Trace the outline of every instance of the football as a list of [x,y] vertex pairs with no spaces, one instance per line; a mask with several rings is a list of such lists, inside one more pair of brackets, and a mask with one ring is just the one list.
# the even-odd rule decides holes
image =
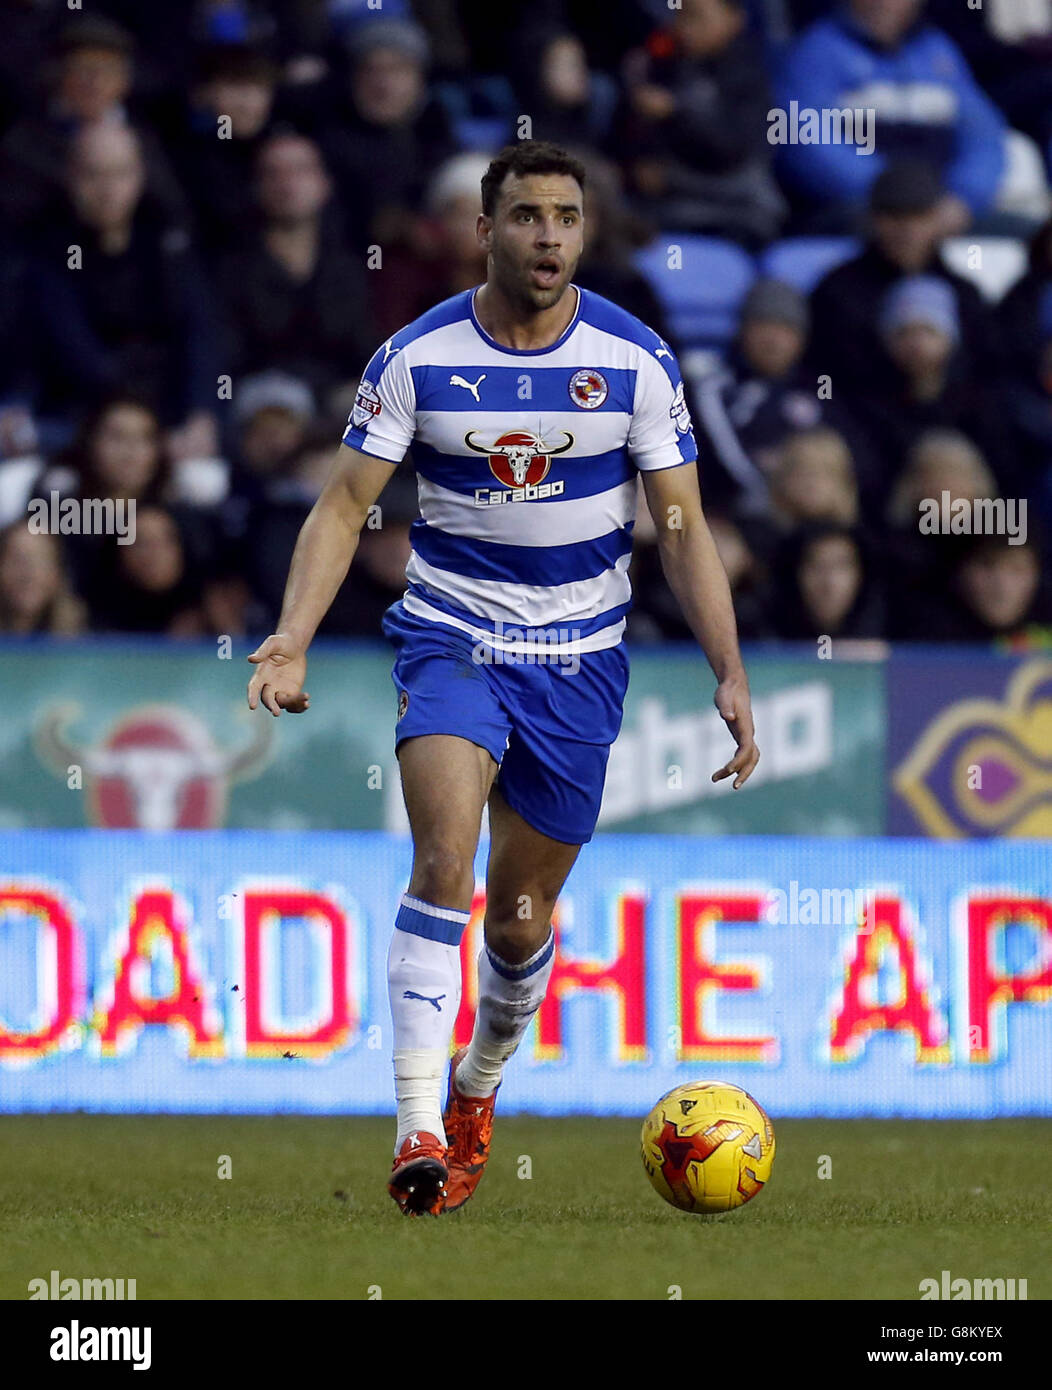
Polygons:
[[775,1152],[775,1138],[769,1117],[749,1094],[737,1086],[716,1082],[697,1082],[677,1086],[659,1100],[644,1121],[641,1138],[642,1163],[653,1186],[666,1201],[681,1210],[699,1215],[729,1211],[751,1200],[769,1181]]

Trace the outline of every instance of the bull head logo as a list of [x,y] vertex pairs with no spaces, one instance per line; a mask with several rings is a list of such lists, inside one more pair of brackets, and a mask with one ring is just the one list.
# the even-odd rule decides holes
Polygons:
[[550,468],[551,458],[570,449],[574,443],[574,436],[563,430],[566,443],[555,448],[547,448],[537,436],[525,431],[511,431],[500,436],[492,446],[479,445],[472,440],[477,431],[469,431],[465,436],[465,444],[474,451],[487,456],[490,468],[496,478],[507,486],[518,488],[528,485],[535,485],[542,481]]
[[46,711],[35,736],[41,758],[64,778],[72,765],[82,768],[93,823],[106,827],[165,831],[180,828],[214,828],[223,822],[229,783],[258,773],[272,744],[272,732],[266,721],[254,721],[251,735],[239,750],[217,749],[208,728],[187,710],[167,705],[140,706],[122,717],[99,744],[88,746],[74,742],[67,733],[80,708],[74,705],[59,705]]

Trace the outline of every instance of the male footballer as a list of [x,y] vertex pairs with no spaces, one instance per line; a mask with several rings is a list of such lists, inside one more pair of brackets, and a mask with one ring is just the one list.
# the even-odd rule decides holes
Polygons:
[[[567,875],[596,827],[610,746],[619,732],[629,669],[623,645],[638,472],[657,528],[664,572],[716,677],[715,703],[738,748],[712,779],[744,784],[759,758],[728,584],[703,514],[695,465],[697,451],[677,361],[665,341],[624,309],[573,284],[584,236],[584,170],[574,157],[546,142],[524,141],[501,150],[484,176],[477,235],[488,256],[486,282],[437,305],[384,343],[367,365],[330,478],[299,534],[278,629],[255,651],[247,701],[277,714],[307,710],[305,652],[347,573],[370,508],[410,447],[418,478],[420,519],[414,522],[406,592],[386,613],[382,628],[395,647],[396,749],[414,848],[411,878],[396,915],[388,960],[398,1124],[389,1191],[405,1214],[452,1212],[472,1197],[488,1159],[495,1098],[503,1070],[544,998],[553,961],[552,911]],[[484,943],[478,959],[478,1007],[471,1042],[448,1060],[461,991],[460,941],[469,917],[482,815],[488,804],[490,833]]]

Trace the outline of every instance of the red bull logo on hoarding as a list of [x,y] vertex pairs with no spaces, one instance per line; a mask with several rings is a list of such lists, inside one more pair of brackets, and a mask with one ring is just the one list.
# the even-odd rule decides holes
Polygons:
[[35,736],[40,755],[55,772],[87,792],[87,822],[101,828],[158,830],[219,828],[225,820],[228,788],[233,781],[259,774],[271,745],[272,731],[264,721],[254,721],[249,739],[236,749],[218,748],[208,727],[193,713],[175,705],[142,705],[121,716],[98,743],[84,743],[74,739],[69,732],[79,711],[75,706],[58,706],[46,711]]

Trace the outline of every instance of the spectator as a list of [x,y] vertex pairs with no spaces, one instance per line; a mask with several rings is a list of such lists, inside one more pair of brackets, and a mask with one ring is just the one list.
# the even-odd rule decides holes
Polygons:
[[160,506],[150,505],[137,509],[134,542],[121,546],[109,537],[101,559],[105,578],[98,586],[92,605],[92,627],[99,631],[165,634],[174,637],[199,636],[205,632],[205,556],[194,551],[175,514]]
[[[775,280],[756,281],[742,306],[737,337],[725,364],[703,377],[697,386],[695,427],[702,450],[701,474],[705,499],[745,517],[765,516],[770,510],[770,477],[777,466],[783,443],[790,434],[826,422],[848,435],[853,427],[837,403],[819,397],[815,376],[805,368],[803,360],[809,332],[809,310],[806,298],[796,288]],[[852,439],[852,450],[857,460],[865,455],[864,445]]]
[[1011,381],[1004,394],[1008,429],[1008,451],[1015,464],[1010,490],[1023,496],[1041,513],[1048,531],[1052,535],[1052,283],[1042,293],[1038,302],[1038,345],[1034,351],[1025,377]]
[[71,140],[81,131],[96,124],[131,125],[137,136],[147,190],[169,220],[185,222],[189,212],[186,199],[159,142],[150,129],[132,120],[128,105],[133,75],[133,42],[126,29],[102,16],[80,15],[69,20],[59,32],[52,69],[53,83],[42,111],[21,116],[0,141],[0,183],[4,187],[3,213],[21,228],[36,223],[63,196]]
[[1012,544],[1007,536],[987,535],[974,537],[967,545],[950,583],[951,600],[938,636],[944,641],[991,642],[1012,650],[1048,649],[1052,644],[1052,601],[1037,546],[1031,539],[1022,544]]
[[930,499],[952,506],[960,500],[998,497],[998,488],[993,474],[974,442],[955,430],[930,430],[915,441],[906,458],[906,465],[892,489],[885,513],[886,528],[882,540],[889,599],[889,635],[897,639],[929,634],[936,639],[946,621],[946,588],[960,552],[960,537],[950,534],[922,534],[920,530],[921,505]]
[[[35,495],[46,496],[55,489],[65,498],[110,500],[136,507],[163,504],[171,484],[171,462],[157,416],[143,401],[129,395],[116,395],[103,401],[83,422],[73,445],[57,457],[54,465],[46,469],[33,490]],[[73,534],[66,538],[68,561],[76,590],[92,606],[101,601],[101,592],[112,576],[102,560],[112,541],[102,534]]]
[[375,335],[369,320],[364,267],[346,250],[333,198],[332,183],[316,143],[303,135],[275,133],[262,144],[257,161],[258,218],[249,243],[225,261],[221,279],[226,293],[230,369],[235,377],[275,368],[301,379],[322,397],[344,382],[373,351]]
[[521,44],[519,61],[515,64],[516,92],[521,102],[520,110],[530,114],[532,138],[575,149],[581,146],[596,153],[608,143],[617,102],[617,87],[609,76],[590,70],[585,46],[580,37],[556,23],[527,31]]
[[246,239],[250,229],[257,155],[271,120],[277,81],[277,68],[264,54],[243,45],[222,45],[206,53],[200,61],[198,77],[176,146],[183,183],[192,197],[202,247],[213,253],[228,250]]
[[[212,324],[204,285],[184,232],[165,223],[144,193],[144,170],[138,138],[126,125],[93,125],[73,140],[69,178],[70,211],[52,227],[40,255],[39,321],[47,354],[42,364],[41,411],[67,420],[112,392],[129,391],[144,399],[166,426],[181,426],[188,449],[209,456],[215,453],[216,366]],[[79,253],[77,264],[69,264],[71,246]]]
[[32,294],[31,262],[24,248],[0,227],[0,459],[24,453],[27,443],[33,444],[33,436],[25,434],[25,422],[13,431],[10,423],[4,423],[8,412],[13,409],[29,414],[34,391],[33,363],[25,348],[30,339],[35,315]]
[[975,286],[943,265],[938,253],[942,238],[941,185],[931,169],[920,163],[891,165],[872,185],[868,237],[861,254],[830,272],[813,291],[811,302],[813,328],[810,355],[813,371],[830,377],[834,396],[850,405],[854,399],[873,390],[894,389],[895,377],[892,365],[883,352],[878,324],[883,299],[894,284],[906,275],[937,275],[952,287],[956,300],[961,342],[961,368],[965,375],[992,381],[999,371],[1000,358],[993,319]]
[[[339,437],[339,429],[320,421],[309,433],[280,475],[272,479],[247,531],[246,574],[261,611],[255,618],[262,630],[272,630],[281,608],[284,580],[300,528],[322,488],[332,464],[334,439]],[[418,513],[415,479],[410,472],[397,472],[378,497],[378,510],[362,531],[352,568],[318,631],[325,636],[379,636],[383,611],[406,591],[405,569],[409,556],[409,528]]]
[[407,214],[419,208],[432,172],[457,150],[446,112],[429,93],[426,75],[428,48],[425,32],[409,20],[369,18],[348,30],[346,62],[326,102],[321,144],[348,213],[351,242],[360,250],[373,243],[387,247],[400,239]]
[[[695,640],[677,599],[672,593],[665,577],[656,543],[656,534],[648,514],[641,509],[632,564],[632,585],[636,597],[627,621],[626,636],[631,644]],[[743,640],[752,640],[770,635],[765,615],[764,591],[765,571],[739,528],[724,514],[706,510],[707,521],[731,591],[739,636]]]
[[930,18],[957,43],[975,76],[1015,128],[1024,132],[1044,149],[1052,138],[1052,6],[1045,3],[1021,4],[1016,0],[994,0],[987,4],[961,6],[958,0],[929,0]]
[[875,178],[890,164],[905,158],[923,160],[940,171],[947,191],[938,203],[938,226],[943,236],[962,231],[994,205],[1004,169],[1006,124],[1000,112],[978,86],[953,41],[921,17],[924,0],[848,0],[843,8],[809,26],[786,52],[777,81],[777,100],[783,109],[819,112],[846,110],[877,113],[868,154],[860,154],[858,131],[853,142],[784,143],[780,160],[787,180],[809,210],[823,214],[812,229],[846,231],[865,203]]
[[87,615],[84,606],[74,594],[67,578],[60,537],[43,532],[30,533],[24,517],[0,531],[0,633],[12,635],[47,634],[53,636],[77,635],[84,630]]
[[80,498],[134,499],[143,504],[162,500],[166,495],[171,479],[171,463],[157,416],[144,402],[132,396],[118,395],[102,402],[83,425],[78,441],[65,459],[75,473]]
[[1001,340],[1014,378],[1029,378],[1033,369],[1033,364],[1042,344],[1043,327],[1040,312],[1043,292],[1052,289],[1052,217],[1039,228],[1030,241],[1027,273],[1005,294],[997,309]]
[[788,537],[782,547],[777,562],[772,619],[777,635],[786,640],[816,640],[823,637],[861,639],[881,638],[884,634],[884,610],[883,595],[862,537],[853,527],[832,522],[810,524]]
[[684,0],[668,26],[653,33],[645,49],[635,54],[626,65],[627,99],[617,145],[630,168],[633,191],[663,229],[722,235],[756,247],[776,235],[787,209],[771,173],[766,127],[770,96],[766,80],[746,31],[747,19],[742,0]]
[[486,256],[477,239],[477,221],[482,212],[481,180],[491,160],[488,154],[467,153],[453,156],[438,168],[427,190],[424,214],[413,219],[411,234],[385,254],[383,272],[372,278],[374,310],[378,337],[384,340],[443,299],[483,283],[486,275]]
[[374,528],[364,527],[333,628],[349,636],[380,636],[381,621],[387,608],[403,595],[406,588],[406,569],[411,553],[410,530],[419,513],[415,480],[409,474],[393,477],[379,498],[382,524]]
[[811,523],[828,522],[852,527],[859,522],[859,496],[852,455],[846,441],[840,433],[828,426],[818,426],[789,435],[780,453],[780,458],[771,480],[771,518],[775,532],[790,533]]
[[235,412],[239,433],[237,460],[241,476],[259,481],[273,476],[302,444],[316,410],[313,394],[305,382],[274,369],[240,381],[235,398]]
[[1000,477],[1009,465],[1000,463],[1003,421],[991,387],[984,391],[980,383],[965,376],[960,359],[960,322],[956,297],[950,283],[938,277],[921,275],[901,279],[887,292],[878,322],[886,355],[895,369],[895,387],[862,395],[855,403],[856,415],[878,454],[884,486],[897,475],[911,446],[922,434],[937,428],[959,430],[974,440]]

